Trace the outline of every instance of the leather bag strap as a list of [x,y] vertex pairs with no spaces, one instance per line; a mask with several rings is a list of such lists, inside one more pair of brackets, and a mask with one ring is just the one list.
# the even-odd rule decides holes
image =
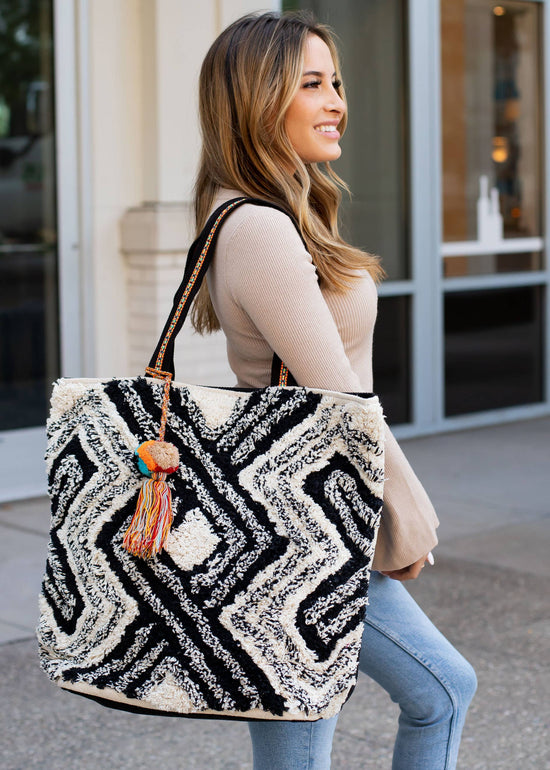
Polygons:
[[[228,215],[242,204],[247,203],[275,208],[288,215],[290,214],[281,207],[265,200],[245,197],[240,197],[229,200],[216,209],[209,218],[204,228],[190,247],[182,281],[174,297],[172,308],[150,361],[145,371],[147,376],[170,381],[175,376],[174,355],[175,340],[189,312],[190,308],[203,280],[214,255],[215,247],[221,224]],[[271,374],[271,384],[279,386],[296,385],[295,381],[288,369],[274,353]]]

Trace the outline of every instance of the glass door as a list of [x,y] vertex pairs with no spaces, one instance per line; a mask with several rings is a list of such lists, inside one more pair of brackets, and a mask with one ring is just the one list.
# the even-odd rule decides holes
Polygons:
[[59,336],[54,87],[53,24],[53,0],[0,0],[0,177],[0,464],[2,468],[0,499],[16,495],[11,467],[40,477],[29,479],[28,493],[44,489],[44,467],[28,467],[32,456],[39,460],[43,450],[43,429],[34,430],[45,423],[51,382],[59,375]]
[[413,421],[411,359],[413,292],[410,247],[409,152],[407,6],[406,0],[343,0],[287,0],[282,4],[285,10],[310,9],[319,21],[329,24],[337,34],[349,107],[349,121],[342,143],[342,157],[332,166],[349,186],[352,193],[351,200],[344,196],[342,207],[342,230],[345,237],[367,251],[381,255],[388,279],[379,288],[378,314],[374,342],[374,378],[376,391],[380,394],[388,420],[393,424],[405,424]]

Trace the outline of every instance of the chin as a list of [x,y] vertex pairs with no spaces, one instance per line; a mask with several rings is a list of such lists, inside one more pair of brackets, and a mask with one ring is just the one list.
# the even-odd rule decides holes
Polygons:
[[336,160],[341,156],[342,152],[341,148],[339,144],[335,144],[333,147],[326,149],[323,155],[323,161],[328,162]]
[[340,151],[329,154],[331,155],[326,155],[320,160],[317,162],[329,162],[336,161],[341,155],[341,149]]
[[325,152],[310,156],[312,157],[304,162],[308,163],[318,163],[331,162],[336,160],[340,157],[342,152],[340,147],[338,147],[333,150],[329,152]]

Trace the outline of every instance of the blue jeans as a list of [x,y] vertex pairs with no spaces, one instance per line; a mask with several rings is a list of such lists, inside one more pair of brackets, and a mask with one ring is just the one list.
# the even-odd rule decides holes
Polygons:
[[[399,725],[394,749],[392,770],[452,770],[456,765],[459,745],[467,709],[476,689],[476,676],[471,666],[440,633],[418,606],[402,583],[372,572],[360,660],[360,670],[379,683],[400,707]],[[255,770],[329,770],[332,743],[337,717],[315,722],[250,722],[249,727],[252,739]]]

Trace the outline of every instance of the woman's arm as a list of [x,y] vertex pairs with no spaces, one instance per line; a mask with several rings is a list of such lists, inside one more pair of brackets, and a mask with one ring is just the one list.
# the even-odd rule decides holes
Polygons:
[[385,466],[384,507],[378,536],[373,568],[380,571],[391,572],[409,567],[426,558],[426,554],[433,549],[438,542],[436,532],[439,521],[429,497],[390,430],[386,425],[385,440]]
[[314,265],[289,217],[278,210],[243,206],[243,212],[248,208],[247,216],[238,226],[227,242],[224,264],[226,286],[236,304],[244,311],[270,347],[284,362],[300,386],[355,392],[362,390],[360,380],[352,368],[334,320],[320,290]]

